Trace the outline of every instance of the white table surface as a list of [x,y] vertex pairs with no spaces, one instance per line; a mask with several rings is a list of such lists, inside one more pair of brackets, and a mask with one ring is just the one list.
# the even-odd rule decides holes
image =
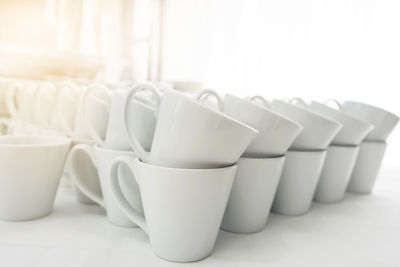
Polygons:
[[[208,258],[190,265],[197,266],[305,266],[309,267],[316,266],[364,266],[395,267],[400,266],[400,167],[394,168],[384,166],[372,195],[348,195],[343,202],[336,204],[320,204],[314,203],[308,215],[297,217],[288,217],[272,214],[266,229],[260,233],[247,235],[236,234],[220,231],[214,253]],[[24,266],[28,267],[111,266],[115,267],[130,266],[181,266],[182,264],[168,262],[160,259],[152,253],[147,236],[139,229],[119,228],[108,223],[103,210],[98,206],[78,205],[69,187],[60,186],[53,212],[50,216],[37,220],[25,222],[0,222],[0,266],[5,267]]]

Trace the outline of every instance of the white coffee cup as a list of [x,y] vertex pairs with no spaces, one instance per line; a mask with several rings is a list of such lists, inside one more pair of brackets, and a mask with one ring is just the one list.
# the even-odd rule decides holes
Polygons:
[[[74,183],[78,188],[82,192],[89,198],[101,206],[106,210],[109,221],[117,226],[130,227],[137,226],[125,216],[119,208],[115,200],[111,195],[111,191],[109,183],[109,179],[111,162],[116,158],[120,156],[128,156],[133,158],[137,157],[133,151],[126,151],[114,150],[88,145],[77,145],[72,149],[70,157],[70,163],[71,177]],[[123,192],[130,202],[138,212],[143,214],[143,210],[139,191],[136,183],[133,178],[129,177],[131,175],[129,171],[124,172],[120,167],[120,173],[118,174]],[[93,168],[97,169],[98,177],[101,187],[101,195],[99,192],[91,183],[87,183],[85,174]],[[91,163],[87,163],[87,159],[90,159]]]
[[238,233],[253,233],[261,231],[265,228],[281,174],[284,164],[285,156],[272,158],[240,158],[237,164],[237,172],[233,184],[232,189],[221,225],[222,230]]
[[62,137],[15,136],[0,136],[0,167],[1,171],[0,180],[0,220],[14,221],[27,220],[39,218],[50,214],[53,206],[55,197],[63,169],[66,157],[70,144],[70,140]]
[[19,119],[19,113],[18,111],[21,106],[21,102],[23,93],[25,86],[25,84],[21,82],[17,81],[10,83],[7,87],[5,96],[5,100],[6,108],[12,119]]
[[335,145],[349,145],[354,146],[359,145],[366,136],[373,130],[374,126],[371,124],[354,116],[339,109],[335,109],[328,106],[324,104],[312,101],[307,107],[311,110],[317,113],[325,116],[338,122],[342,124],[343,126],[335,137],[330,144]]
[[387,141],[386,140],[397,124],[400,118],[394,114],[380,108],[374,106],[359,102],[349,101],[345,101],[341,106],[342,110],[347,112],[374,125],[374,129],[369,133],[365,139],[366,141],[381,142]]
[[[112,149],[127,150],[131,150],[127,132],[125,128],[123,116],[124,116],[124,106],[128,92],[126,89],[119,89],[109,90],[105,89],[105,93],[109,99],[107,102],[109,103],[107,118],[108,116],[107,128],[104,138],[94,126],[93,114],[88,110],[85,110],[86,123],[88,127],[92,139],[100,146]],[[129,123],[125,127],[129,127],[129,131],[135,134],[144,147],[146,151],[150,150],[156,122],[155,109],[151,103],[151,99],[136,98],[131,100],[128,111],[129,115]],[[87,96],[91,94],[91,90],[88,90],[85,95]],[[157,98],[158,103],[159,94],[158,93],[153,95]]]
[[334,146],[332,145],[328,147],[324,164],[314,197],[315,201],[330,203],[341,201],[345,196],[346,189],[356,161],[359,149],[359,146]]
[[53,114],[57,114],[54,112],[55,108],[55,98],[57,94],[58,89],[53,83],[47,82],[39,84],[35,103],[34,104],[34,121],[40,125],[45,128],[51,128],[51,123]]
[[325,150],[342,127],[342,124],[327,117],[316,113],[303,107],[297,106],[293,104],[278,100],[273,100],[270,105],[271,109],[284,116],[296,122],[304,128],[297,137],[290,148],[290,150]]
[[223,112],[229,116],[234,118],[258,130],[259,134],[252,141],[243,154],[244,157],[264,157],[279,156],[285,154],[285,153],[302,130],[302,126],[288,118],[273,111],[265,107],[262,107],[246,99],[241,98],[228,94],[224,96],[223,105]]
[[[140,140],[127,128],[129,140],[133,149],[137,152],[138,157],[145,162],[163,166],[186,168],[212,168],[232,165],[238,160],[247,147],[258,133],[258,131],[218,111],[213,110],[206,107],[192,99],[178,92],[166,89],[160,103],[156,105],[158,117],[151,147],[151,151],[147,152]],[[152,84],[146,83],[138,83],[132,89],[127,96],[124,114],[125,125],[129,125],[129,109],[132,98],[137,91],[146,88],[154,92],[157,92]]]
[[[26,122],[33,122],[34,118],[34,111],[35,103],[37,98],[38,88],[37,84],[30,82],[23,83],[23,87],[9,87],[9,91],[7,99],[7,105],[8,109],[12,116],[22,120]],[[17,101],[17,106],[16,104]]]
[[308,212],[311,205],[321,172],[326,154],[326,151],[287,151],[285,163],[272,208],[272,211],[275,213],[292,216],[302,215]]
[[379,172],[384,156],[386,150],[387,144],[386,142],[361,142],[360,149],[358,155],[347,189],[347,191],[351,193],[362,194],[368,194],[372,192],[375,183],[378,176]]
[[[113,163],[111,169],[111,189],[116,200],[123,212],[149,235],[151,245],[154,253],[164,259],[177,262],[188,262],[201,260],[212,253],[223,215],[228,199],[236,171],[236,166],[214,169],[183,169],[164,167],[143,163],[137,158],[124,156],[116,159]],[[118,167],[122,163],[130,168],[139,186],[142,199],[145,218],[130,205],[121,191],[117,173]]]

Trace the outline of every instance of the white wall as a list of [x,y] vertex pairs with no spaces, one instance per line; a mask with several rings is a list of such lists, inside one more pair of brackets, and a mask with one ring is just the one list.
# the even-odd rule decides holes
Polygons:
[[[307,100],[311,99],[322,100],[333,97],[342,100],[349,99],[363,101],[382,107],[400,115],[400,0],[258,0],[166,0],[166,10],[162,73],[162,78],[166,80],[201,80],[209,86],[222,92],[229,92],[241,95],[263,94],[266,98],[301,96]],[[396,129],[391,136],[385,163],[400,165],[400,130]]]

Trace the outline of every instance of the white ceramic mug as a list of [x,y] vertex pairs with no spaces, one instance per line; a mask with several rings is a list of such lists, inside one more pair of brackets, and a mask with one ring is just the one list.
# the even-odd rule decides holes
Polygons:
[[266,157],[281,156],[287,151],[301,131],[303,127],[297,123],[265,107],[262,107],[246,99],[241,98],[228,94],[224,96],[223,105],[223,112],[229,116],[234,118],[258,130],[259,133],[253,140],[244,152],[243,157]]
[[394,114],[380,108],[374,106],[359,102],[351,101],[345,101],[341,106],[342,110],[352,114],[357,117],[366,121],[374,125],[374,129],[369,133],[365,139],[365,141],[382,142],[386,141],[386,140],[393,130],[399,121],[399,117]]
[[25,86],[25,84],[21,82],[16,81],[9,84],[7,87],[5,96],[6,98],[5,100],[6,108],[12,119],[18,119],[19,117],[19,113],[18,111],[21,106],[21,102],[23,93]]
[[[232,165],[238,160],[247,147],[256,136],[258,131],[218,111],[213,110],[178,92],[170,90],[166,90],[159,105],[156,105],[158,117],[151,147],[151,151],[147,152],[138,138],[127,128],[129,140],[133,149],[137,152],[138,157],[145,162],[163,166],[186,168],[213,168]],[[127,96],[124,114],[125,125],[129,125],[129,108],[132,98],[137,91],[146,88],[155,92],[155,88],[152,84],[146,83],[139,83],[134,86]]]
[[[124,127],[129,127],[129,132],[134,133],[143,145],[146,151],[150,150],[156,123],[155,109],[151,104],[151,99],[136,98],[131,100],[128,111],[129,115],[129,120],[126,126],[124,124],[124,106],[128,92],[126,89],[119,89],[109,90],[105,89],[105,92],[109,99],[107,130],[106,129],[105,137],[101,135],[95,127],[92,112],[86,109],[85,112],[86,123],[88,127],[92,139],[100,146],[112,149],[127,150],[131,150],[127,132]],[[157,92],[154,96],[158,102],[160,97]],[[88,90],[85,95],[89,96],[92,90]],[[85,97],[84,104],[87,98]]]
[[316,113],[303,107],[297,106],[293,104],[278,100],[273,100],[270,105],[271,109],[282,115],[291,119],[301,125],[303,129],[301,133],[297,137],[290,148],[292,150],[325,150],[343,126],[338,122]]
[[364,194],[368,194],[372,192],[375,183],[378,176],[379,172],[384,156],[386,150],[387,144],[386,142],[364,142],[360,144],[360,149],[358,155],[347,189],[347,191],[351,193]]
[[341,201],[345,196],[346,189],[353,171],[359,150],[359,146],[336,146],[330,145],[327,150],[327,153],[320,177],[314,197],[315,201],[330,203]]
[[253,233],[261,231],[265,228],[276,191],[284,164],[285,158],[286,157],[265,158],[240,158],[237,164],[237,171],[232,188],[221,226],[224,230],[237,233]]
[[[181,169],[164,167],[143,163],[137,158],[124,156],[116,159],[113,163],[111,169],[111,186],[112,192],[123,212],[149,235],[151,245],[155,254],[164,259],[177,262],[187,262],[200,260],[208,256],[212,253],[223,215],[228,199],[236,171],[236,166],[214,169]],[[121,163],[129,167],[133,173],[138,184],[142,198],[145,218],[134,209],[122,193],[117,174],[118,168]]]
[[70,144],[70,140],[62,137],[13,136],[0,136],[0,167],[1,171],[0,180],[0,219],[5,220],[14,221],[27,220],[39,218],[47,215],[51,212],[67,154]]
[[[109,183],[109,179],[111,162],[116,158],[120,156],[128,156],[133,158],[137,157],[133,151],[126,151],[114,150],[88,145],[77,145],[72,149],[70,157],[70,163],[71,177],[77,188],[89,198],[101,206],[106,210],[107,216],[110,222],[118,226],[129,227],[137,226],[124,215],[111,195],[111,191]],[[139,191],[136,183],[133,178],[129,177],[131,175],[129,171],[124,171],[120,168],[120,173],[118,174],[123,192],[130,202],[139,213],[143,214],[143,210]],[[97,169],[98,177],[101,187],[101,194],[91,183],[87,183],[85,175],[89,170],[88,169]],[[89,158],[91,162],[86,162]]]
[[302,215],[308,212],[311,205],[325,159],[326,151],[288,151],[286,154],[286,159],[281,178],[275,197],[272,208],[273,212],[280,214],[292,216]]
[[55,109],[55,98],[57,94],[58,89],[53,83],[45,82],[38,85],[37,99],[34,104],[34,120],[40,125],[45,128],[51,128],[51,124],[53,113]]
[[307,107],[317,113],[325,116],[338,122],[342,124],[343,126],[338,133],[334,138],[331,143],[333,145],[346,145],[355,146],[359,145],[366,136],[373,130],[374,126],[371,124],[354,116],[339,109],[335,109],[328,106],[324,104],[314,101],[312,101]]

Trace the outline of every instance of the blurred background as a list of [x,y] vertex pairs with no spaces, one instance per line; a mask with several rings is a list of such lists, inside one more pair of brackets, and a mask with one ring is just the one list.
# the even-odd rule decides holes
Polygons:
[[[192,90],[208,87],[215,89],[222,93],[228,92],[243,96],[261,94],[267,98],[302,97],[306,100],[322,100],[333,98],[340,100],[355,100],[370,103],[400,115],[399,95],[400,81],[400,1],[394,0],[231,0],[0,0],[0,75],[4,81],[11,78],[56,81],[70,79],[82,82],[98,81],[108,84],[114,84],[126,80],[171,81],[177,89]],[[399,129],[392,134],[385,161],[386,164],[398,165],[400,150]]]

